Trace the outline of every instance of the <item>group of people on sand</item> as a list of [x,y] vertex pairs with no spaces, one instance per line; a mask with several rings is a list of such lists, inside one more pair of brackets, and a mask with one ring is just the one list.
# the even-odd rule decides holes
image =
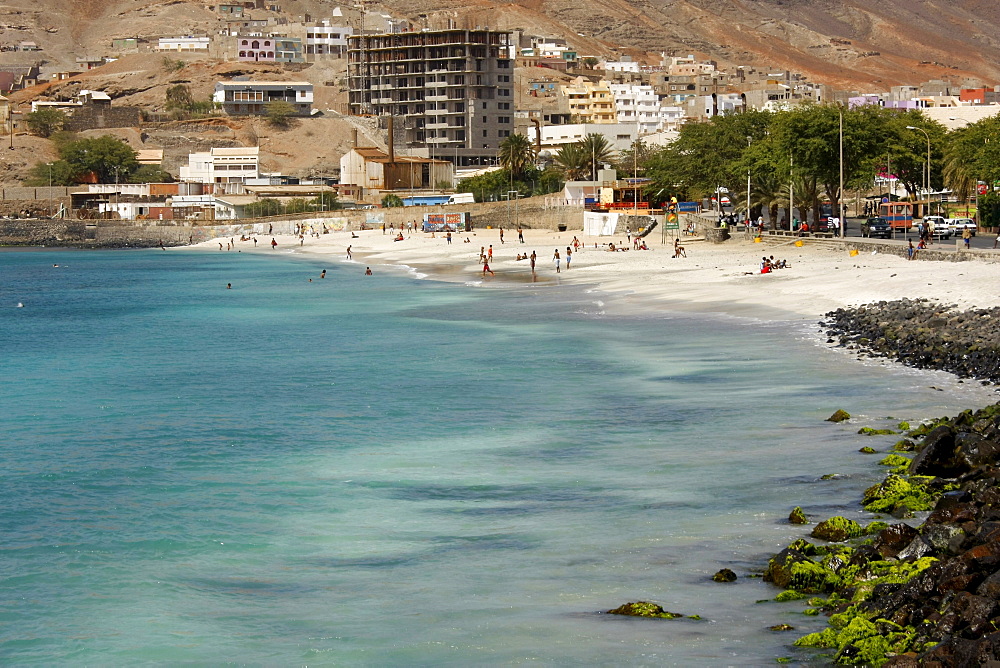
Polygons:
[[776,260],[773,255],[769,257],[764,256],[760,265],[760,274],[769,273],[774,270],[787,268],[791,266],[786,259]]

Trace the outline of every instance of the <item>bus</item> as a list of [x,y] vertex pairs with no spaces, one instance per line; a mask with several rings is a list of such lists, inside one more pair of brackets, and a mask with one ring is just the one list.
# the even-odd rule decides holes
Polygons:
[[879,213],[879,218],[883,221],[888,223],[892,229],[908,230],[912,227],[913,215],[913,203],[909,202],[884,202],[880,204]]

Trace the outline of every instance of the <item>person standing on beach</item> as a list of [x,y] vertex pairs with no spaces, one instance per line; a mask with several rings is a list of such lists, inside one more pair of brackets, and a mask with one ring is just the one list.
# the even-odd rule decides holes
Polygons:
[[487,252],[487,261],[492,261],[493,259],[493,247],[494,246],[490,245]]
[[[278,244],[274,238],[272,238],[271,244],[272,250],[274,250]],[[220,246],[221,248],[221,243]]]
[[351,249],[353,247],[349,244],[346,251],[347,259],[352,259],[352,253]]
[[908,243],[907,254],[908,260],[913,260],[915,255],[915,249],[911,239]]
[[485,278],[485,276],[488,271],[491,275],[495,276],[495,274],[491,269],[489,265],[488,261],[484,261],[483,266],[483,275]]
[[450,231],[446,233],[446,240],[448,245],[452,245],[452,235]]
[[504,231],[502,227],[499,230],[499,239],[501,244],[504,244]]
[[524,243],[523,232],[524,231],[520,228],[517,229],[519,243]]
[[481,247],[480,255],[479,258],[480,262],[484,262],[486,260],[485,247]]
[[560,265],[561,259],[560,254],[558,248],[556,248],[554,254],[553,259],[557,273],[560,273]]
[[268,233],[269,235],[273,234],[273,224],[269,224],[269,229]]
[[535,270],[536,262],[536,254],[533,250],[530,256],[530,267],[533,274],[534,274]]
[[571,263],[572,256],[572,252],[571,247],[567,246],[566,249],[566,264],[567,270],[569,270]]
[[965,249],[970,249],[971,231],[967,228],[965,228],[962,233],[962,237],[964,244]]
[[254,247],[256,248],[257,244],[257,239],[258,238],[254,237],[253,238]]

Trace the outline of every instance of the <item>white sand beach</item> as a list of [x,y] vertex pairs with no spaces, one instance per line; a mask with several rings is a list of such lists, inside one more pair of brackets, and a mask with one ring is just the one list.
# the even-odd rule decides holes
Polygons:
[[[926,297],[964,309],[1000,306],[1000,290],[995,289],[1000,275],[1000,262],[908,260],[891,254],[863,252],[853,256],[840,243],[807,240],[797,248],[793,239],[765,236],[760,244],[738,236],[720,245],[697,239],[681,239],[688,257],[674,258],[671,236],[663,243],[656,232],[646,240],[649,250],[634,250],[625,237],[586,237],[579,231],[524,230],[525,243],[518,243],[516,230],[505,230],[505,243],[501,244],[498,229],[479,229],[454,235],[450,246],[443,234],[405,233],[403,241],[395,241],[392,233],[375,230],[331,233],[301,240],[291,235],[276,235],[277,249],[270,250],[271,237],[258,237],[257,253],[288,252],[326,256],[342,262],[349,245],[359,272],[370,266],[375,274],[409,268],[431,279],[464,282],[488,288],[533,282],[586,284],[635,306],[706,311],[765,318],[816,318],[835,308],[885,300]],[[789,267],[760,275],[759,266],[763,256],[787,260]],[[483,274],[479,248],[493,246],[492,276]],[[583,248],[573,252],[570,269],[566,270],[565,251],[576,236]],[[527,260],[515,260],[517,254],[538,253],[534,278]],[[562,256],[562,271],[557,274],[552,256],[557,248]],[[218,239],[197,245],[206,250],[219,252]],[[975,252],[1000,261],[1000,251],[982,250]],[[627,252],[608,252],[607,243],[626,246]],[[252,243],[236,241],[238,250],[254,250]],[[954,248],[954,241],[942,243]]]

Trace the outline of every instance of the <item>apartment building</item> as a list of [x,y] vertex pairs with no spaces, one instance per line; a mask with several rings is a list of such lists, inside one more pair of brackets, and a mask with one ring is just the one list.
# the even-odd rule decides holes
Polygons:
[[510,33],[484,29],[446,29],[412,32],[353,35],[348,38],[348,64],[350,111],[354,115],[395,116],[402,125],[402,143],[409,149],[420,149],[428,158],[452,161],[457,167],[479,166],[494,164],[499,143],[514,131],[514,69],[510,51]]
[[241,62],[305,63],[302,41],[298,38],[276,37],[248,37],[243,36],[235,38],[237,49],[237,59]]
[[348,37],[354,33],[354,28],[343,25],[331,25],[330,21],[325,20],[315,25],[309,25],[305,27],[305,52],[307,56],[331,56],[342,57],[346,54],[348,46]]
[[565,97],[569,114],[579,123],[589,124],[616,123],[616,113],[614,99],[608,82],[602,81],[595,83],[587,80],[582,77],[578,77],[571,83],[560,87],[560,94]]
[[277,101],[289,102],[293,107],[296,115],[307,116],[311,114],[313,99],[313,84],[305,82],[266,81],[227,81],[216,83],[213,101],[221,105],[228,115],[262,115],[267,113],[267,105]]
[[240,147],[238,148],[212,148],[207,152],[190,153],[188,165],[180,165],[179,175],[181,181],[206,184],[215,183],[244,183],[247,179],[259,177],[259,147]]
[[615,104],[617,123],[622,124],[634,124],[638,126],[640,134],[647,134],[657,131],[661,125],[660,110],[660,98],[654,91],[652,85],[622,84],[611,84],[610,88]]

